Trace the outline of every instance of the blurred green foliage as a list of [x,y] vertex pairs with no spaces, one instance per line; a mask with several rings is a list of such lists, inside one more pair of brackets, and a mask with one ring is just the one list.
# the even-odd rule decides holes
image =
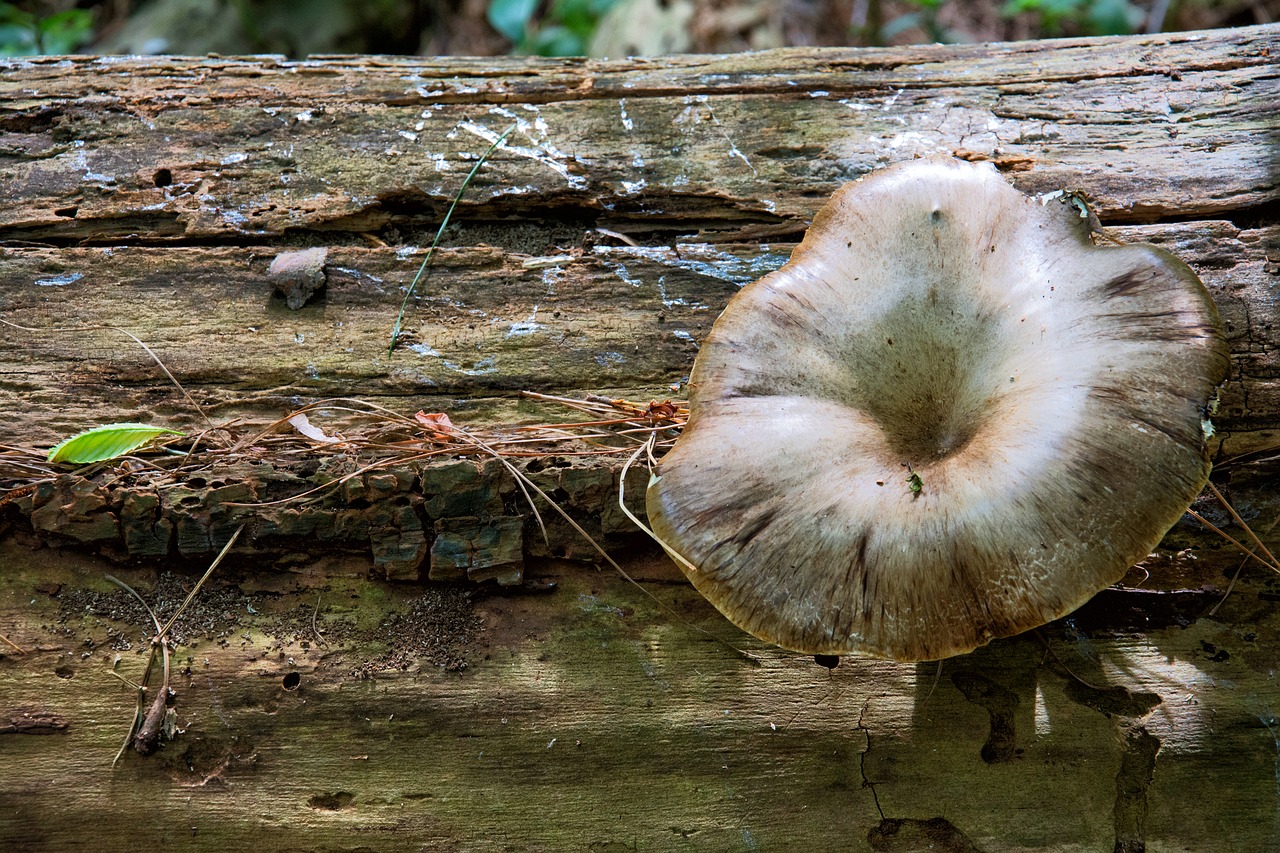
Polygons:
[[[1006,0],[1000,8],[1000,15],[1007,20],[1023,15],[1034,15],[1038,21],[1038,36],[1047,38],[1058,37],[1069,33],[1075,35],[1122,35],[1140,32],[1146,18],[1146,12],[1128,0]],[[872,38],[875,43],[891,43],[901,35],[911,30],[919,30],[930,42],[947,43],[970,41],[971,37],[962,31],[952,29],[944,24],[942,12],[948,5],[948,0],[906,0],[912,10],[887,21]]]
[[1038,13],[1045,37],[1052,37],[1062,34],[1067,24],[1073,25],[1076,32],[1088,35],[1117,35],[1130,34],[1138,31],[1145,19],[1145,13],[1127,0],[1008,0],[1002,8],[1002,14],[1008,17],[1023,13]]
[[1280,0],[11,0],[0,0],[0,56],[72,53],[201,55],[212,52],[228,55],[276,53],[297,59],[316,54],[491,55],[507,53],[553,56],[590,55],[654,55],[689,52],[717,53],[793,45],[864,45],[989,41],[1170,31],[1237,26],[1280,20]]
[[486,17],[491,26],[512,43],[514,53],[550,56],[566,56],[585,55],[589,44],[604,16],[617,4],[618,0],[552,0],[542,17],[537,17],[541,0],[489,0]]
[[92,38],[94,30],[94,17],[91,11],[76,8],[41,16],[7,2],[0,2],[0,56],[14,56],[64,54],[73,53]]

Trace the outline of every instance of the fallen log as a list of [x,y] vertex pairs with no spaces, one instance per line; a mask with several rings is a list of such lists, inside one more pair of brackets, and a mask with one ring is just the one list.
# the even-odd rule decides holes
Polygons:
[[[0,307],[0,444],[0,698],[0,844],[16,849],[507,849],[1271,850],[1277,840],[1277,579],[1190,518],[1122,582],[1065,620],[936,666],[847,659],[834,670],[756,642],[727,625],[632,528],[616,503],[624,454],[580,455],[558,442],[524,458],[433,441],[420,423],[412,450],[378,448],[358,416],[312,410],[313,426],[349,445],[310,440],[280,419],[324,398],[360,399],[412,422],[413,412],[442,413],[475,437],[584,418],[519,392],[638,404],[678,400],[699,341],[736,288],[783,264],[816,209],[839,184],[887,162],[940,152],[993,163],[1025,192],[1082,191],[1110,237],[1162,244],[1195,268],[1219,305],[1234,361],[1216,421],[1216,479],[1244,520],[1272,543],[1280,404],[1277,333],[1279,27],[1015,44],[852,50],[798,49],[737,56],[600,61],[371,57],[41,58],[3,61],[0,89]],[[130,719],[153,630],[140,603],[102,576],[118,576],[159,614],[170,616],[209,560],[243,522],[245,535],[174,627],[173,732],[150,757],[128,752],[111,768]],[[195,454],[79,469],[50,467],[37,453],[78,430],[117,421],[145,421],[204,435]],[[389,336],[407,289],[462,181],[488,146],[514,124],[464,193],[429,275],[410,298],[394,353]],[[525,474],[614,555],[639,588],[589,564],[599,554],[539,498],[540,526],[512,468]],[[1244,542],[1246,535],[1225,511],[1202,499],[1198,512]],[[634,510],[646,475],[626,483]]]

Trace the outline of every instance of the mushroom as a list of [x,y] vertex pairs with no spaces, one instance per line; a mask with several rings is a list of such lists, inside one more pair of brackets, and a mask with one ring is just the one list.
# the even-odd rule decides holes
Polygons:
[[1147,245],[1095,246],[1077,206],[1023,196],[987,165],[934,157],[893,165],[840,188],[819,213],[787,264],[737,293],[705,339],[690,378],[690,418],[676,446],[662,460],[645,496],[652,527],[698,590],[730,620],[762,640],[809,655],[865,654],[904,661],[943,659],[1044,624],[1077,608],[1149,553],[1202,489],[1210,472],[1204,418],[1229,365],[1214,303],[1194,273],[1171,254]]

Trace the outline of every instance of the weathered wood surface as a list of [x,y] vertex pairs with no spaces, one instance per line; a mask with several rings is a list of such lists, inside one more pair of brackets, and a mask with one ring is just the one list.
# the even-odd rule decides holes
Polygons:
[[[301,399],[356,393],[409,411],[465,401],[476,420],[517,417],[511,395],[521,389],[659,394],[686,375],[698,340],[736,287],[781,264],[815,210],[839,184],[887,162],[940,151],[995,159],[1024,191],[1080,188],[1126,239],[1157,239],[1178,251],[1205,277],[1229,324],[1237,367],[1219,426],[1231,453],[1272,443],[1279,402],[1275,313],[1280,78],[1275,57],[1280,40],[1275,26],[1147,38],[854,51],[791,50],[757,55],[614,61],[448,60],[339,57],[292,63],[269,58],[9,60],[0,75],[0,300],[6,319],[35,328],[119,324],[149,343],[197,397],[221,416],[276,417]],[[0,332],[0,432],[50,443],[70,428],[128,417],[192,418],[144,353],[116,331],[26,334],[7,328]],[[444,210],[481,151],[512,122],[517,128],[469,188],[432,278],[409,307],[407,347],[388,360],[384,347],[403,293]],[[265,272],[277,251],[301,245],[329,247],[325,288],[296,313],[273,294]],[[595,228],[627,234],[642,246],[622,246]]]
[[[0,848],[20,850],[625,850],[1268,851],[1280,848],[1276,578],[1253,565],[1216,610],[1240,559],[1187,520],[1140,569],[1067,620],[935,667],[847,660],[830,676],[807,659],[757,645],[721,620],[661,557],[625,538],[606,540],[659,605],[609,572],[546,557],[571,547],[567,527],[552,525],[553,548],[541,546],[499,465],[481,474],[404,470],[361,479],[317,507],[262,514],[179,629],[177,737],[152,757],[129,753],[111,769],[135,700],[109,670],[137,679],[147,620],[102,574],[117,574],[169,613],[198,568],[251,510],[220,510],[258,486],[229,468],[154,496],[119,482],[53,482],[0,508],[0,633],[26,653],[0,642]],[[823,51],[605,62],[371,58],[22,60],[0,68],[0,312],[25,327],[121,326],[147,342],[215,419],[272,420],[310,399],[339,395],[449,412],[459,424],[549,417],[515,396],[520,389],[664,396],[687,374],[698,341],[735,288],[782,263],[812,214],[835,186],[881,163],[941,151],[993,158],[1024,191],[1082,188],[1117,236],[1163,243],[1199,271],[1222,310],[1236,365],[1218,418],[1223,457],[1275,447],[1280,418],[1276,291],[1280,242],[1280,26],[1224,32],[1031,44]],[[48,443],[89,424],[134,419],[198,426],[193,414],[138,346],[115,330],[31,333],[0,328],[0,442]],[[373,581],[431,576],[435,545],[473,518],[505,530],[521,524],[521,592]],[[407,343],[388,361],[384,347],[401,298],[442,213],[477,155],[513,121],[518,127],[473,183],[430,281],[410,307]],[[622,521],[607,506],[615,472],[606,466],[539,471],[594,533],[618,537]],[[326,286],[295,312],[274,294],[267,268],[282,250],[324,246]],[[1277,513],[1274,463],[1223,463],[1235,505],[1261,531]],[[168,553],[176,579],[135,562]],[[100,553],[39,546],[73,538]],[[713,638],[750,650],[755,665]]]
[[[477,630],[456,606],[426,608],[405,619],[422,590],[355,579],[363,565],[327,563],[272,581],[246,556],[227,563],[224,576],[242,583],[209,586],[177,657],[178,736],[155,755],[112,762],[132,715],[133,695],[108,670],[136,679],[142,667],[146,622],[125,594],[101,580],[102,564],[68,552],[32,554],[11,541],[0,547],[0,630],[28,653],[0,652],[0,845],[13,850],[621,850],[1088,851],[1181,850],[1265,853],[1279,844],[1275,657],[1280,621],[1253,572],[1212,618],[1203,614],[1219,594],[1150,592],[1134,608],[1144,627],[1115,623],[1116,606],[1093,604],[1043,633],[1056,659],[1035,635],[1007,640],[937,667],[847,659],[830,676],[811,660],[760,646],[727,626],[664,562],[634,555],[628,565],[662,606],[614,576],[558,563],[539,563],[537,579],[561,584],[552,595],[476,598]],[[1222,586],[1235,558],[1210,550],[1196,559],[1163,559],[1159,579]],[[152,574],[112,568],[154,602]],[[170,581],[163,613],[171,612],[182,588]],[[755,666],[716,639],[744,647],[759,659]],[[301,676],[296,691],[283,688],[291,672]],[[133,612],[128,625],[102,614]]]

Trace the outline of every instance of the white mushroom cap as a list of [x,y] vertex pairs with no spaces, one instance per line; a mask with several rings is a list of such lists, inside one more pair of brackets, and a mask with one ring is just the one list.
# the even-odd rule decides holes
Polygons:
[[646,493],[649,518],[666,545],[697,568],[681,565],[695,586],[734,623],[765,641],[808,654],[865,653],[901,661],[945,658],[1032,628],[1072,611],[1150,552],[1202,488],[1210,469],[1201,420],[1229,365],[1214,304],[1193,272],[1170,254],[1146,245],[1095,247],[1076,208],[1038,201],[1013,190],[991,167],[939,157],[898,164],[840,188],[818,215],[788,264],[737,293],[704,341],[691,377],[689,423]]

